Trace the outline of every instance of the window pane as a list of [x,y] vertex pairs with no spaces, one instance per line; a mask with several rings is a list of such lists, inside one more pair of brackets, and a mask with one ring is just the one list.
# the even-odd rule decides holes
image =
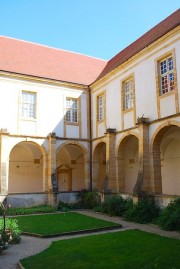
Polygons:
[[22,92],[22,99],[21,114],[23,118],[35,118],[36,116],[36,93],[24,92]]
[[168,57],[168,67],[169,71],[173,69],[173,60],[171,56],[169,59]]
[[77,100],[73,99],[75,100],[72,100],[72,108],[77,108]]
[[22,117],[28,117],[28,105],[26,103],[22,103]]
[[167,76],[163,76],[165,77],[162,77],[161,83],[162,93],[167,93],[168,91],[168,83]]
[[73,108],[72,113],[72,122],[77,122],[77,110],[74,110]]
[[66,108],[70,108],[71,106],[71,99],[67,98],[66,99]]
[[160,62],[160,78],[161,94],[164,94],[169,92],[173,90],[174,90],[174,76],[173,67],[174,69],[173,62],[173,57],[167,57],[166,59]]
[[66,98],[66,113],[65,117],[67,122],[76,123],[78,122],[78,100],[73,98]]
[[175,74],[171,73],[169,75],[169,82],[170,86],[169,84],[170,88],[170,91],[174,90],[174,75]]
[[66,120],[67,122],[71,122],[71,112],[72,111],[68,110],[66,112]]
[[167,60],[165,60],[161,62],[161,74],[163,74],[167,72],[166,61]]
[[134,102],[133,99],[133,83],[132,79],[130,79],[124,82],[124,109],[128,109],[132,108],[134,104],[132,103]]
[[102,95],[103,96],[99,96],[98,99],[98,120],[103,120],[104,118],[104,96]]

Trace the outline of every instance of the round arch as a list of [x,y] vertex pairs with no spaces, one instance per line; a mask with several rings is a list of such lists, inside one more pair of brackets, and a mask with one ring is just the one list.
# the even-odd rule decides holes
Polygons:
[[56,151],[57,157],[57,173],[58,189],[60,192],[65,191],[65,192],[78,191],[86,188],[88,184],[87,181],[89,181],[89,158],[87,150],[83,145],[75,141],[67,141],[62,144],[58,147]]
[[85,161],[89,161],[88,151],[87,150],[84,145],[83,145],[80,143],[76,141],[68,141],[63,143],[57,148],[56,153],[57,155],[58,153],[64,146],[69,145],[73,145],[80,149],[82,152],[84,156],[85,160]]
[[117,157],[118,157],[118,153],[120,144],[122,143],[124,139],[128,138],[130,136],[135,136],[138,140],[139,142],[139,134],[134,131],[132,131],[132,130],[128,132],[121,137],[116,147],[116,152],[115,150],[116,156]]
[[46,184],[46,175],[47,153],[44,147],[33,141],[21,141],[14,145],[11,149],[9,156],[9,172],[8,189],[9,193],[25,193],[44,192]]
[[101,190],[99,191],[105,190],[107,186],[106,175],[106,144],[105,139],[103,139],[99,141],[94,145],[93,154],[92,173],[92,186],[94,190]]
[[154,133],[152,137],[150,147],[152,158],[153,180],[153,189],[156,194],[179,195],[180,193],[180,182],[179,178],[180,170],[180,122],[178,122],[173,120],[169,120],[158,127]]
[[94,155],[94,152],[99,144],[101,143],[105,143],[106,145],[106,138],[103,138],[103,139],[96,141],[93,145],[92,155]]
[[139,135],[135,132],[131,131],[121,137],[121,138],[116,149],[117,169],[118,180],[119,186],[119,190],[122,192],[133,194],[132,193],[137,180],[139,168]]
[[150,148],[152,153],[153,149],[153,147],[155,139],[156,139],[158,134],[160,134],[162,136],[164,131],[169,127],[171,126],[175,126],[180,127],[180,122],[172,120],[170,120],[160,125],[155,131],[152,136],[151,141]]

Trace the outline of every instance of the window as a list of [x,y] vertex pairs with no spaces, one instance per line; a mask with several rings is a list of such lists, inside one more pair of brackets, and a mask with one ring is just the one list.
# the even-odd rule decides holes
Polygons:
[[23,91],[22,94],[22,101],[21,114],[22,118],[28,118],[35,119],[36,117],[36,93],[29,92],[25,91]]
[[66,98],[66,122],[75,123],[79,122],[78,121],[78,103],[77,99],[71,98]]
[[104,94],[100,96],[99,95],[97,99],[98,103],[98,112],[97,110],[98,120],[100,121],[104,120],[105,114],[105,98]]
[[126,110],[132,108],[133,108],[134,104],[134,100],[133,87],[133,80],[134,79],[130,78],[129,79],[124,81],[123,83],[123,87],[124,103],[124,110]]
[[173,89],[174,91],[174,68],[173,57],[171,56],[168,57],[159,62],[159,66],[160,82],[160,92],[162,95],[166,93],[171,92]]

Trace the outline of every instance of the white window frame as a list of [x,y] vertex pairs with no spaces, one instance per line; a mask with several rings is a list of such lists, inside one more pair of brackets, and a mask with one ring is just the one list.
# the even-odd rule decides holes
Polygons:
[[171,92],[175,89],[174,82],[174,60],[172,55],[170,55],[164,58],[159,61],[159,68],[160,86],[160,94],[163,95],[167,93]]
[[128,79],[123,82],[123,87],[124,103],[124,110],[132,109],[134,106],[134,90],[133,79],[132,77]]
[[98,114],[98,121],[103,121],[105,118],[105,95],[103,94],[101,95],[99,95],[97,99],[98,103],[98,112],[97,110]]
[[78,123],[78,99],[76,98],[66,97],[66,108],[65,121],[68,123]]
[[36,119],[36,107],[37,93],[28,91],[22,91],[21,100],[21,117],[24,119]]

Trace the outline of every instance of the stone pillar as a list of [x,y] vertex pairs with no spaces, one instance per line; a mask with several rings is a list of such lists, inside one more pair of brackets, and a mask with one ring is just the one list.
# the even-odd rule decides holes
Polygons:
[[148,195],[148,194],[152,193],[151,186],[150,166],[149,149],[149,125],[148,120],[149,119],[141,117],[143,118],[138,118],[139,139],[139,169],[137,181],[134,188],[133,193],[136,196]]
[[57,190],[58,190],[57,186],[57,182],[56,165],[56,134],[54,133],[50,133],[48,136],[48,202],[53,206],[57,206],[58,201],[57,200]]
[[107,188],[110,192],[116,193],[117,192],[116,175],[116,165],[115,150],[115,146],[116,130],[114,129],[110,129],[110,128],[106,130],[106,172]]
[[8,193],[8,188],[9,170],[9,152],[7,152],[7,147],[6,143],[8,139],[8,133],[4,132],[6,133],[0,133],[0,167],[0,191],[1,195],[7,195]]
[[90,163],[88,159],[87,161],[85,157],[85,165],[84,170],[85,168],[84,172],[85,184],[85,189],[89,191],[91,188],[90,183],[91,185],[90,178]]
[[99,173],[99,161],[97,160],[93,160],[92,173],[92,189],[94,190],[98,189]]
[[161,168],[160,149],[160,145],[159,143],[159,148],[155,147],[153,153],[153,170],[152,168],[153,172],[153,181],[152,188],[154,193],[158,194],[162,194],[162,181]]
[[121,191],[121,192],[124,191],[125,187],[125,178],[124,163],[124,157],[121,156],[122,154],[118,157],[116,157],[116,169],[117,173],[116,171],[117,184],[117,188],[118,192]]
[[48,180],[49,182],[48,173],[48,154],[45,154],[43,157],[43,190],[44,192],[48,192],[48,183],[49,185]]

